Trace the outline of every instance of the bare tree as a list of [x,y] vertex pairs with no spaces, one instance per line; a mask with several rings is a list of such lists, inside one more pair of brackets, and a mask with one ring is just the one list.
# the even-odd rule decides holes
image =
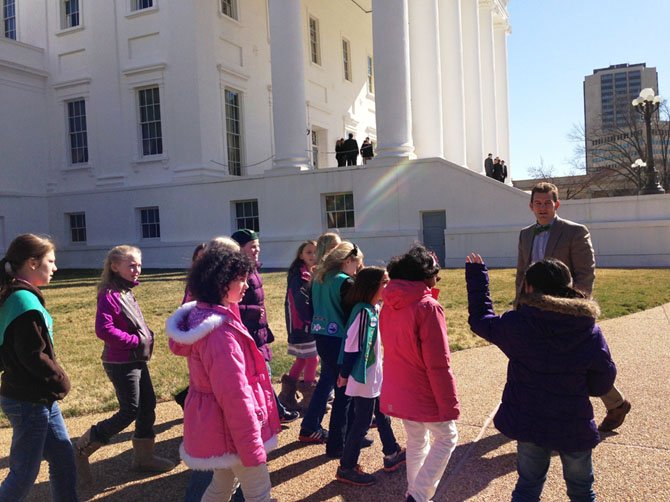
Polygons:
[[[637,159],[646,159],[646,138],[644,122],[631,105],[627,103],[628,109],[621,106],[615,120],[599,121],[603,126],[591,129],[587,135],[584,126],[576,125],[568,136],[575,143],[574,162],[585,161],[586,175],[609,174],[613,181],[619,179],[618,185],[626,185],[635,191],[642,189],[646,183],[646,169],[634,164]],[[665,101],[652,118],[652,140],[654,144],[654,162],[659,175],[659,182],[667,191],[670,180],[670,111]],[[607,182],[607,176],[599,176],[600,183]],[[586,145],[587,139],[589,143],[588,156]]]

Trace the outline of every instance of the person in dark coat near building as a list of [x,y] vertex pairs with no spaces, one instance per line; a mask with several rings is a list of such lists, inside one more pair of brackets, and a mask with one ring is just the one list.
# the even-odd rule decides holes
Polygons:
[[493,177],[493,160],[492,153],[489,153],[487,157],[484,162],[485,172],[486,176],[489,177]]
[[360,149],[360,153],[364,164],[365,164],[374,157],[373,146],[370,141],[369,137],[366,137]]
[[335,148],[335,155],[338,167],[342,167],[346,165],[346,155],[343,147],[344,139],[340,138],[336,141]]
[[477,335],[498,346],[509,359],[506,382],[500,406],[494,418],[495,427],[506,436],[517,441],[517,468],[519,477],[512,495],[512,501],[539,500],[549,467],[552,450],[560,454],[569,500],[594,500],[592,450],[600,440],[589,396],[601,396],[612,387],[616,376],[616,367],[596,319],[600,312],[597,303],[572,287],[572,279],[568,267],[560,260],[546,259],[535,263],[527,269],[518,308],[499,316],[494,313],[490,295],[488,271],[481,257],[473,253],[466,258],[466,278],[470,327]]
[[346,157],[346,162],[347,166],[353,165],[357,165],[357,159],[359,152],[359,147],[357,142],[354,138],[353,132],[348,134],[348,139],[344,141],[343,146],[343,151]]

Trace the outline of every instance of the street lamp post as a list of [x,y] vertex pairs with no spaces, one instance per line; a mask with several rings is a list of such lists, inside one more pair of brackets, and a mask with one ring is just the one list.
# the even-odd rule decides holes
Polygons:
[[661,100],[660,96],[654,94],[654,90],[650,88],[646,88],[641,91],[639,96],[632,101],[632,105],[643,118],[645,123],[646,131],[646,174],[647,174],[645,187],[639,191],[639,194],[663,194],[665,191],[658,181],[658,176],[654,164],[651,119],[653,114],[658,110]]

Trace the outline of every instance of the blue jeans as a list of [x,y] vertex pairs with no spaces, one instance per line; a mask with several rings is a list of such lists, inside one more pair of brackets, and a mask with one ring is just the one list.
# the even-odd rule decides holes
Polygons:
[[354,408],[353,418],[349,424],[343,452],[340,464],[342,468],[349,469],[355,467],[358,463],[361,447],[361,443],[369,430],[373,414],[377,417],[377,422],[378,432],[382,442],[384,455],[389,455],[396,452],[400,449],[392,430],[390,418],[383,414],[379,409],[379,398],[368,398],[356,396],[352,398],[351,408]]
[[[519,441],[517,445],[517,467],[519,478],[512,494],[512,502],[539,501],[549,467],[552,450],[542,447],[530,442],[523,442]],[[563,475],[566,483],[568,498],[573,502],[590,501],[596,501],[593,489],[594,477],[592,463],[592,449],[584,451],[576,452],[559,452],[563,468]]]
[[[301,424],[301,430],[310,433],[317,431],[321,426],[330,392],[334,389],[338,372],[336,365],[332,368],[331,359],[333,358],[329,358],[325,361],[321,358],[321,370],[319,379],[315,388],[309,405]],[[331,338],[337,340],[333,337],[325,337],[317,335],[316,339],[325,338]]]
[[50,487],[53,501],[77,501],[76,484],[76,474],[73,448],[58,404],[55,402],[50,406],[42,404],[15,400],[0,395],[0,406],[7,417],[13,429],[13,433],[9,459],[9,473],[0,486],[0,502],[18,502],[26,498],[39,472],[41,461],[43,457],[49,464]]
[[134,436],[139,439],[156,437],[154,430],[156,399],[147,363],[143,362],[132,362],[134,363],[115,364],[103,363],[104,370],[114,387],[119,405],[119,410],[112,416],[96,424],[93,428],[93,439],[107,445],[112,437],[123,430],[135,420],[135,431]]

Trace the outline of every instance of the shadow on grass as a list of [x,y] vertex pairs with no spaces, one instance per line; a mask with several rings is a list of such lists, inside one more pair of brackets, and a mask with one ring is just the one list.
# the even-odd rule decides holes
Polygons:
[[[52,289],[54,290],[68,288],[97,286],[99,280],[101,271],[100,269],[71,269],[57,271],[52,282],[43,288],[47,290]],[[185,281],[187,271],[182,270],[144,269],[140,279],[140,283],[161,282]]]

